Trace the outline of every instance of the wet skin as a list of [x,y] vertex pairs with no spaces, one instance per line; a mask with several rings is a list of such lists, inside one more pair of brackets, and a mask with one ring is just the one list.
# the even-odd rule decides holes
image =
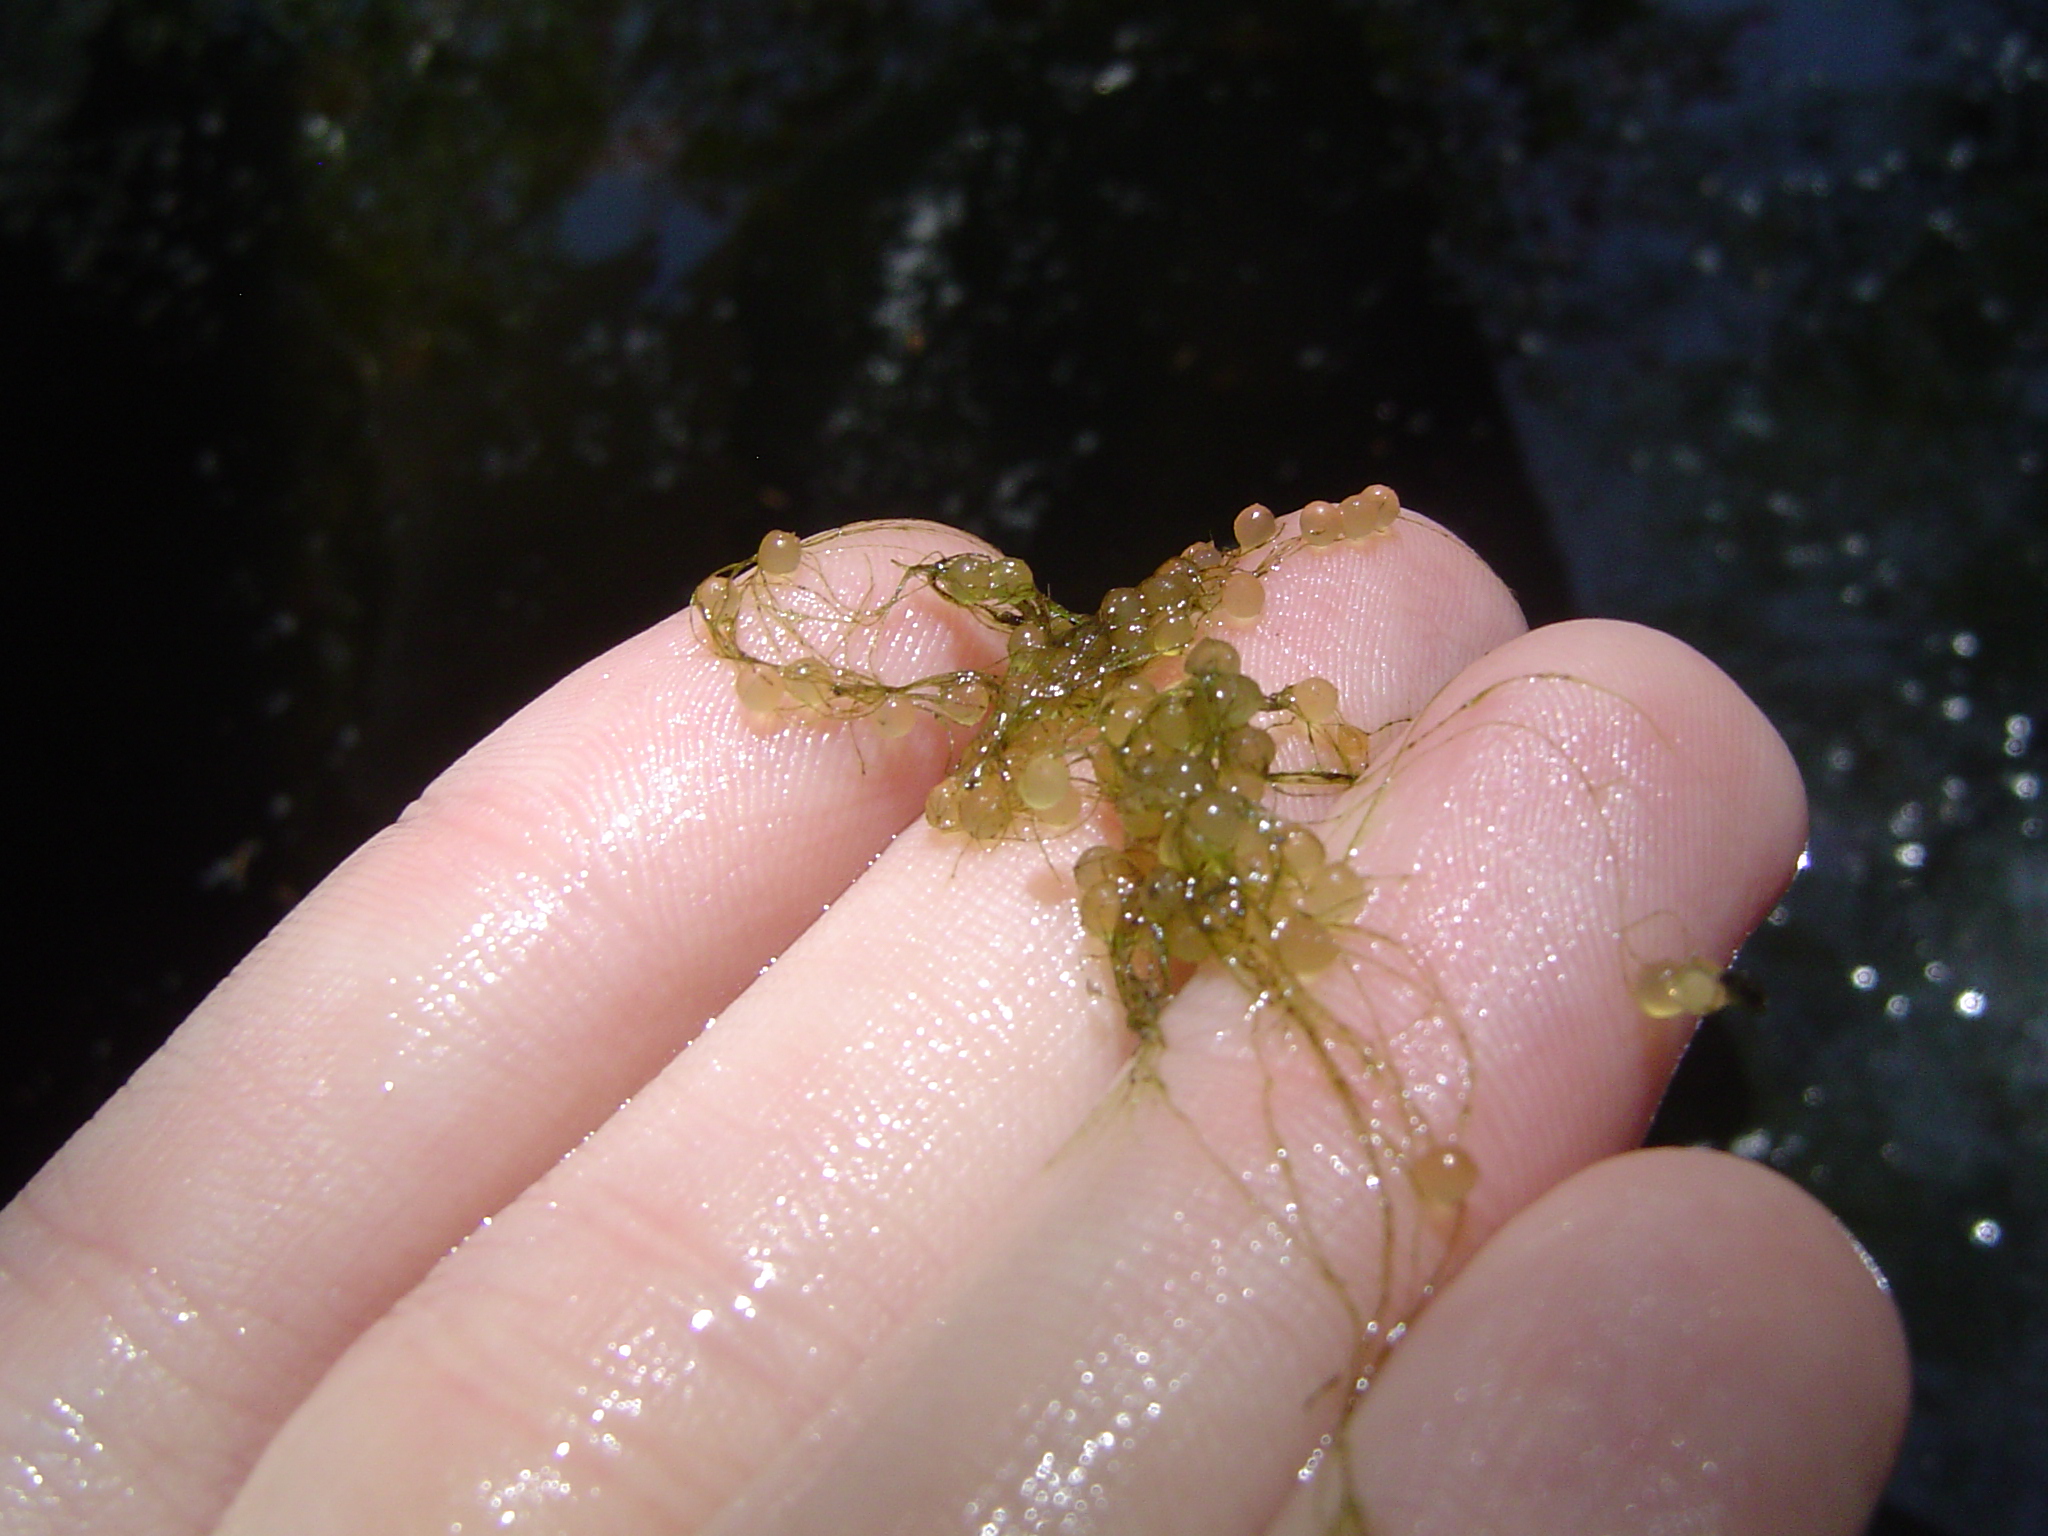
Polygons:
[[[763,731],[688,612],[590,663],[481,744],[302,904],[0,1218],[0,1516],[19,1533],[919,1531],[1056,1528],[1128,1531],[1855,1532],[1878,1494],[1904,1417],[1905,1353],[1889,1298],[1823,1209],[1769,1172],[1708,1152],[1633,1153],[1683,1036],[1645,1019],[1630,992],[1637,941],[1722,959],[1778,893],[1805,834],[1798,778],[1770,727],[1711,665],[1665,636],[1594,622],[1525,634],[1511,598],[1463,547],[1408,516],[1385,537],[1292,561],[1269,577],[1264,615],[1230,640],[1266,687],[1317,673],[1336,682],[1348,720],[1419,720],[1415,753],[1351,854],[1376,891],[1365,918],[1456,1008],[1479,1184],[1425,1259],[1383,1267],[1373,1200],[1320,1188],[1317,1262],[1251,1198],[1279,1114],[1306,1141],[1328,1100],[1291,1079],[1227,977],[1200,971],[1162,1018],[1164,1045],[1133,1080],[1132,1043],[1060,873],[1097,835],[976,847],[914,821],[952,749],[934,721],[886,740],[859,724]],[[999,642],[929,597],[890,610],[874,665],[910,676],[993,662]],[[1345,1418],[1354,1325],[1331,1271],[1438,1289]],[[975,546],[949,530],[896,527],[837,540],[828,559],[916,561]],[[1304,1489],[1294,1474],[1320,1447],[1325,1474]]]

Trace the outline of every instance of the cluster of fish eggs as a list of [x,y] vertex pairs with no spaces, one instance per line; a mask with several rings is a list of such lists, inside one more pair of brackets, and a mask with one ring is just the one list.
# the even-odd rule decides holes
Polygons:
[[[1284,551],[1274,549],[1279,520],[1261,504],[1238,514],[1235,553],[1196,543],[1136,586],[1111,589],[1091,615],[1069,612],[1038,591],[1022,561],[963,554],[929,567],[933,588],[1008,629],[1008,659],[989,692],[987,713],[955,772],[934,789],[926,813],[933,826],[990,840],[1030,822],[1058,831],[1077,822],[1086,806],[1073,780],[1076,767],[1088,772],[1097,797],[1115,806],[1126,841],[1149,841],[1167,831],[1170,799],[1212,779],[1253,800],[1263,794],[1274,752],[1271,733],[1253,724],[1253,716],[1272,710],[1296,717],[1334,760],[1336,774],[1354,775],[1365,766],[1367,733],[1339,719],[1335,685],[1313,677],[1269,698],[1239,672],[1235,650],[1221,641],[1197,638],[1212,616],[1242,628],[1258,621],[1265,603],[1263,575]],[[1313,502],[1301,510],[1302,544],[1363,539],[1390,526],[1400,507],[1393,491],[1376,485],[1343,503]],[[1265,565],[1245,564],[1268,550]]]
[[[1365,899],[1366,884],[1341,853],[1331,857],[1316,834],[1265,804],[1277,747],[1273,729],[1258,720],[1280,711],[1303,719],[1302,695],[1319,703],[1331,684],[1314,678],[1269,697],[1241,673],[1233,646],[1205,637],[1187,651],[1184,679],[1162,690],[1136,678],[1121,683],[1102,714],[1100,739],[1091,755],[1098,792],[1115,811],[1122,845],[1090,848],[1075,867],[1082,921],[1108,948],[1132,1025],[1146,1031],[1171,991],[1176,967],[1215,957],[1238,971],[1256,990],[1282,993],[1331,964],[1340,952],[1336,931],[1353,923]],[[1309,774],[1344,783],[1351,769]]]
[[[1294,547],[1361,540],[1390,526],[1400,507],[1394,492],[1376,486],[1342,503],[1312,502],[1302,510],[1300,538],[1278,545],[1279,522],[1258,504],[1237,515],[1234,552],[1196,543],[1135,586],[1112,589],[1091,614],[1068,611],[1037,590],[1028,566],[1012,558],[960,555],[923,569],[933,589],[1008,631],[1007,660],[972,701],[979,723],[956,768],[929,795],[926,820],[984,843],[1032,829],[1055,834],[1077,825],[1093,803],[1113,809],[1116,845],[1090,848],[1075,865],[1082,917],[1107,948],[1133,1028],[1148,1030],[1179,976],[1204,959],[1220,958],[1261,990],[1283,990],[1327,967],[1341,953],[1336,933],[1354,921],[1366,887],[1341,853],[1332,857],[1313,833],[1265,804],[1273,784],[1337,786],[1352,781],[1367,765],[1368,733],[1339,718],[1337,688],[1316,676],[1269,695],[1243,673],[1235,647],[1201,630],[1216,619],[1241,628],[1258,622],[1265,603],[1263,575]],[[1313,763],[1276,773],[1276,730],[1292,725],[1306,733]]]

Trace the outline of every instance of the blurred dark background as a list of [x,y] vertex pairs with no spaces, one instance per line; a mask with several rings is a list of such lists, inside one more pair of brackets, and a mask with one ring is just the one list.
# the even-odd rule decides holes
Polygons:
[[1657,1132],[1770,1161],[1831,1203],[1891,1275],[1914,1334],[1917,1416],[1878,1531],[2013,1536],[2048,1529],[2048,868],[2037,729],[2048,706],[2048,16],[2039,0],[1312,0],[1011,4],[1001,0],[11,0],[0,23],[0,366],[8,380],[0,488],[15,534],[29,793],[17,822],[25,984],[0,1064],[0,1194],[17,1187],[284,910],[456,753],[573,665],[672,610],[703,571],[746,552],[764,529],[899,513],[953,519],[1028,557],[1063,599],[1083,603],[1259,499],[1286,506],[1386,479],[1497,562],[1536,620],[1597,612],[1671,627],[1733,671],[1791,739],[1815,800],[1811,866],[1746,954],[1769,1011],[1710,1024]]

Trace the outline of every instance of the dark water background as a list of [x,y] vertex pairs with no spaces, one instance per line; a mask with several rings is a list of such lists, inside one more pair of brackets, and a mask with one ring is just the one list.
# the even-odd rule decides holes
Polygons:
[[2048,7],[2019,0],[1754,0],[1008,4],[998,0],[413,0],[11,0],[0,23],[0,367],[10,387],[0,474],[19,593],[17,884],[29,900],[15,1035],[0,1062],[0,1190],[22,1180],[294,900],[458,751],[571,666],[676,607],[694,578],[780,525],[813,530],[852,516],[939,515],[991,535],[1079,603],[1262,498],[1279,506],[1385,479],[1495,559],[1537,619],[1596,612],[1668,626],[1733,671],[1793,742],[1814,798],[1812,865],[1746,955],[1770,1009],[1709,1026],[1659,1127],[1771,1161],[1831,1203],[1892,1276],[1914,1335],[1917,1415],[1879,1530],[2017,1536],[2048,1527],[2048,873],[2039,731],[2048,699]]

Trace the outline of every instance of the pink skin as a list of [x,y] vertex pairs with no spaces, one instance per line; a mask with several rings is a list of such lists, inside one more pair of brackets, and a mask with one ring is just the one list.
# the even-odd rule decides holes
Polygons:
[[[1906,1362],[1895,1311],[1867,1263],[1823,1210],[1785,1179],[1740,1160],[1698,1151],[1661,1150],[1605,1159],[1553,1189],[1503,1227],[1419,1320],[1372,1389],[1348,1434],[1368,1528],[1377,1536],[1571,1536],[1590,1531],[1699,1531],[1851,1536],[1863,1529],[1889,1464],[1904,1406]],[[1301,1495],[1273,1536],[1305,1536],[1322,1528],[1315,1497]]]
[[[1431,1504],[1419,1413],[1513,1296],[1540,1320],[1482,1358],[1528,1359],[1530,1380],[1567,1378],[1575,1338],[1604,1338],[1579,1248],[1520,1236],[1560,1199],[1640,1213],[1606,1251],[1617,1294],[1670,1296],[1674,1327],[1635,1330],[1639,1402],[1670,1401],[1675,1425],[1748,1395],[1815,1405],[1770,1424],[1770,1444],[1717,1451],[1749,1488],[1792,1487],[1804,1472],[1837,1489],[1798,1518],[1723,1530],[1848,1530],[1895,1441],[1904,1384],[1896,1322],[1851,1249],[1796,1190],[1742,1167],[1686,1181],[1647,1156],[1570,1178],[1637,1139],[1680,1041],[1628,999],[1630,944],[1647,959],[1726,954],[1779,886],[1804,834],[1797,777],[1755,710],[1673,641],[1611,624],[1517,636],[1521,621],[1499,583],[1439,529],[1405,518],[1390,537],[1298,557],[1271,580],[1256,628],[1229,636],[1269,687],[1317,671],[1339,682],[1348,719],[1407,719],[1422,745],[1366,814],[1354,858],[1376,880],[1366,922],[1389,936],[1464,1023],[1476,1088],[1464,1142],[1483,1178],[1456,1232],[1423,1210],[1384,1273],[1376,1203],[1329,1179],[1308,1189],[1319,1266],[1268,1230],[1263,1083],[1293,1145],[1329,1122],[1333,1102],[1296,1057],[1247,1029],[1242,992],[1200,975],[1168,1017],[1163,1094],[1122,1077],[1130,1046],[1054,870],[1091,838],[973,850],[916,825],[862,874],[944,765],[935,728],[884,745],[865,726],[754,730],[689,616],[671,621],[572,676],[458,764],[393,830],[344,866],[236,974],[0,1220],[0,1507],[36,1536],[70,1533],[976,1529],[967,1502],[1011,1498],[1026,1449],[1080,1465],[1079,1428],[1032,1414],[1075,1400],[1075,1363],[1114,1347],[1154,1352],[1179,1382],[1172,1403],[1144,1421],[1142,1365],[1096,1394],[1138,1404],[1142,1422],[1093,1477],[1098,1529],[1254,1532],[1280,1513],[1294,1466],[1337,1428],[1351,1325],[1326,1276],[1335,1269],[1390,1316],[1405,1309],[1433,1253],[1470,1261],[1394,1354],[1355,1422],[1350,1468],[1380,1530]],[[987,641],[934,604],[892,615],[883,649],[903,676],[987,659]],[[941,529],[865,533],[834,547],[843,561],[966,547]],[[1548,1510],[1604,1509],[1556,1468],[1585,1463],[1558,1434]],[[1248,1293],[1225,1307],[1170,1287],[1208,1265]],[[1508,1413],[1439,1436],[1543,1445]],[[1413,1001],[1393,983],[1331,996],[1388,1018]],[[1744,1326],[1686,1329],[1698,1295]],[[1741,1233],[1703,1242],[1699,1199]]]
[[[167,1046],[7,1209],[0,1237],[0,1510],[35,1509],[33,1531],[175,1532],[208,1530],[265,1442],[344,1348],[485,1217],[504,1206],[656,1073],[847,885],[917,810],[946,753],[936,732],[882,747],[835,733],[761,734],[735,705],[730,668],[705,653],[693,618],[677,616],[589,664],[530,706],[445,773],[407,813],[324,882],[199,1009]],[[991,659],[993,642],[938,603],[902,608],[878,643],[906,676]],[[927,528],[863,541],[908,559],[978,546],[954,532]],[[834,557],[865,570],[858,546]]]

